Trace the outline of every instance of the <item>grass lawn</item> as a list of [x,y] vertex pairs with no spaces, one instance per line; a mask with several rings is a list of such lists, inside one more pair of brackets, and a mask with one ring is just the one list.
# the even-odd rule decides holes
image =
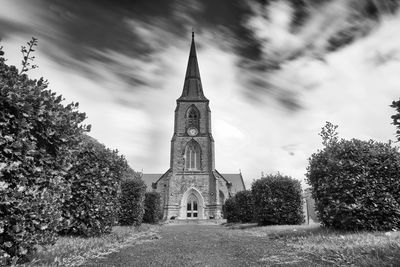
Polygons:
[[400,266],[400,232],[348,232],[329,230],[315,224],[313,225],[289,226],[273,226],[257,227],[253,225],[233,225],[230,227],[242,229],[248,234],[268,238],[273,242],[283,243],[287,248],[287,250],[278,252],[275,257],[266,258],[264,262],[268,265],[294,264],[299,261],[306,260],[313,262],[318,266],[369,266],[373,267],[378,266]]
[[18,266],[77,266],[83,263],[87,260],[105,256],[122,248],[127,246],[132,242],[145,237],[147,238],[152,235],[155,235],[155,231],[160,227],[156,225],[143,224],[139,227],[127,226],[118,226],[114,227],[112,233],[98,237],[89,238],[75,237],[60,237],[55,245],[45,247],[36,253],[32,262],[31,263]]

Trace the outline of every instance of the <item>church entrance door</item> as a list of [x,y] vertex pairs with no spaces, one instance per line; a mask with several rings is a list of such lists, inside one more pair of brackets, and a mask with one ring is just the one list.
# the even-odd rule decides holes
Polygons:
[[197,197],[193,194],[192,194],[188,197],[187,204],[187,210],[186,217],[189,219],[197,219],[198,217],[198,201]]

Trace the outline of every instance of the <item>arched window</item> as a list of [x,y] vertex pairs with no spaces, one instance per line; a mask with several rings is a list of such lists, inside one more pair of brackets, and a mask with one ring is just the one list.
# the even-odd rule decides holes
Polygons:
[[187,128],[192,127],[196,127],[198,130],[199,126],[199,112],[197,108],[193,105],[192,106],[191,105],[187,111],[186,116],[186,123]]
[[187,145],[185,149],[185,169],[189,171],[196,170],[200,170],[200,169],[201,150],[199,144],[195,141],[191,140]]

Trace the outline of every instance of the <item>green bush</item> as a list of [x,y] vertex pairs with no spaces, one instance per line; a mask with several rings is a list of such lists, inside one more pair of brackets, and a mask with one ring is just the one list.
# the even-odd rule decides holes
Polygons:
[[235,196],[234,196],[226,200],[225,205],[224,203],[223,209],[224,215],[228,222],[239,222],[246,223],[254,221],[253,204],[253,200],[251,190],[239,191]]
[[296,224],[300,224],[304,222],[304,217],[302,203],[302,192],[300,182],[288,176],[284,176],[280,174],[270,175],[253,182],[251,191],[253,196],[255,217],[257,222],[261,225],[282,225],[287,224],[291,225]]
[[100,235],[104,233],[110,233],[111,229],[118,221],[120,207],[119,203],[120,191],[120,183],[123,176],[128,167],[126,160],[115,151],[108,149],[93,138],[86,136],[82,136],[82,142],[75,164],[68,173],[68,178],[71,184],[72,197],[64,203],[63,210],[63,217],[69,222],[69,226],[62,231],[61,234],[68,234],[79,235],[88,237]]
[[373,141],[347,140],[343,140],[327,142],[325,148],[310,157],[306,175],[308,183],[312,186],[312,195],[315,200],[319,218],[323,225],[337,229],[354,230],[391,230],[400,228],[400,155],[397,149],[390,145]]
[[132,178],[128,180],[124,180],[121,185],[121,193],[120,202],[121,208],[119,221],[121,225],[133,225],[138,226],[142,223],[144,212],[144,200],[145,196],[146,188],[144,181],[139,178],[132,177]]
[[77,112],[78,104],[71,104],[64,106],[62,97],[47,89],[48,84],[43,79],[32,80],[25,74],[19,74],[15,67],[6,65],[4,57],[0,57],[0,222],[0,265],[27,261],[37,245],[51,244],[56,241],[58,231],[63,228],[65,223],[62,218],[60,209],[62,202],[70,196],[70,189],[65,177],[75,159],[75,153],[74,148],[78,146],[79,136],[89,129],[81,124],[85,118],[85,114]]
[[144,213],[143,222],[148,223],[155,223],[159,222],[160,218],[162,217],[161,202],[161,197],[159,193],[157,192],[146,192],[145,195],[144,207],[145,211]]

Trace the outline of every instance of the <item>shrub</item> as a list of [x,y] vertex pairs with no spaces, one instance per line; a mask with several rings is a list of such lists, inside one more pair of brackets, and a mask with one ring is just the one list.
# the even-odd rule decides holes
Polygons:
[[312,187],[312,195],[315,200],[319,218],[323,225],[337,229],[354,230],[391,230],[400,228],[400,155],[397,149],[390,145],[373,141],[347,140],[328,142],[324,148],[311,156],[306,176],[308,182]]
[[237,206],[236,199],[235,197],[229,197],[225,202],[223,206],[223,210],[224,218],[226,218],[228,223],[240,222],[239,217]]
[[69,234],[85,236],[97,236],[105,233],[109,233],[118,220],[119,209],[120,183],[125,171],[128,167],[126,160],[115,151],[108,149],[93,138],[86,136],[82,136],[82,143],[74,165],[68,173],[68,178],[71,182],[72,197],[64,203],[63,210],[63,216],[69,222],[69,226],[60,233],[65,234]]
[[253,209],[253,200],[251,191],[247,190],[239,192],[234,196],[226,200],[226,201],[223,207],[224,214],[228,222],[244,222],[242,223],[252,222],[254,218]]
[[144,212],[144,201],[146,189],[146,186],[142,179],[134,177],[128,180],[124,180],[121,185],[121,193],[120,202],[121,208],[119,221],[121,225],[133,225],[138,226],[142,223]]
[[148,223],[157,223],[160,219],[162,215],[161,204],[161,197],[159,193],[157,192],[146,192],[145,195],[144,207],[145,211],[144,213],[143,222]]
[[261,225],[267,225],[300,224],[304,222],[304,217],[302,203],[302,192],[300,182],[288,176],[284,176],[279,173],[275,175],[269,175],[253,182],[252,187],[252,192],[254,204],[254,211],[257,222]]
[[[78,104],[71,104],[64,106],[62,97],[47,89],[48,83],[42,79],[36,80],[30,80],[26,74],[19,74],[17,68],[5,64],[5,59],[0,56],[0,221],[0,265],[27,261],[30,254],[34,252],[36,245],[53,244],[57,239],[57,231],[63,227],[63,223],[60,208],[64,199],[69,197],[70,193],[69,186],[65,179],[65,175],[74,159],[74,147],[78,145],[80,135],[90,127],[81,126],[86,114],[77,112]],[[29,44],[31,49],[37,43],[33,39]]]

